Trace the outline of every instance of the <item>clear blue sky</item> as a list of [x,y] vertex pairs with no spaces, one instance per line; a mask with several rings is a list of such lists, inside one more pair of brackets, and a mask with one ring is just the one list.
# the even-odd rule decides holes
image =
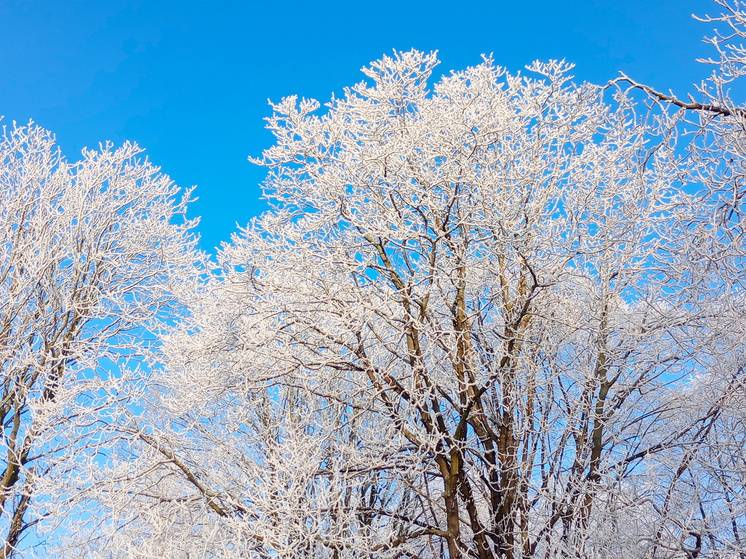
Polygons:
[[261,121],[268,113],[266,100],[294,94],[321,99],[360,79],[359,68],[391,49],[439,49],[443,72],[479,62],[481,53],[493,52],[496,62],[516,71],[534,59],[563,58],[577,63],[576,74],[580,80],[604,82],[621,70],[642,81],[684,93],[708,71],[693,60],[709,51],[700,40],[707,27],[691,19],[691,14],[717,11],[708,0],[456,1],[452,2],[391,0],[304,2],[160,2],[101,0],[94,2],[1,0],[0,5],[0,116],[23,122],[30,118],[54,131],[67,156],[73,160],[81,148],[108,139],[117,142],[132,138],[146,148],[150,158],[183,186],[197,185],[199,199],[191,213],[202,217],[203,246],[208,249],[227,239],[237,223],[243,224],[262,209],[259,186],[264,172],[246,161],[247,155],[257,155],[271,140]]

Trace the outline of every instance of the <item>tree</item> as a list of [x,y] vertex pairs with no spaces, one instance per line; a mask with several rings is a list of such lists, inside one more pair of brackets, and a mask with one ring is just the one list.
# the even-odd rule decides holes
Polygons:
[[[695,92],[683,98],[670,91],[666,93],[622,75],[612,84],[627,84],[644,94],[681,134],[680,149],[687,150],[693,172],[690,181],[698,185],[699,203],[710,210],[702,212],[698,219],[697,250],[686,264],[688,269],[699,268],[693,277],[700,277],[712,293],[732,284],[739,294],[731,300],[731,305],[743,307],[744,228],[743,208],[746,174],[746,109],[743,104],[743,79],[746,74],[746,59],[743,40],[746,35],[746,4],[741,0],[715,0],[721,15],[694,17],[713,26],[713,33],[705,41],[713,46],[717,56],[699,60],[714,67],[710,77],[697,86]],[[666,490],[652,542],[662,547],[661,553],[674,553],[687,537],[693,545],[686,556],[720,556],[711,549],[722,549],[721,556],[746,558],[746,544],[743,539],[746,522],[745,494],[746,452],[744,418],[732,396],[743,399],[744,388],[743,321],[723,322],[721,317],[720,327],[713,327],[710,335],[718,339],[717,363],[710,363],[710,374],[693,383],[690,394],[695,394],[707,416],[684,451],[669,466],[672,472],[660,483]],[[674,542],[672,552],[671,545],[657,541],[664,535]],[[676,513],[670,513],[670,507],[680,507]]]
[[51,134],[33,123],[5,129],[0,142],[0,408],[2,431],[0,439],[0,524],[3,540],[0,557],[9,557],[23,547],[22,539],[35,526],[40,532],[29,538],[29,547],[43,543],[43,535],[78,514],[73,505],[91,472],[106,462],[105,451],[114,441],[118,406],[134,404],[129,398],[138,391],[138,371],[145,368],[144,359],[162,323],[173,319],[179,275],[190,274],[197,260],[190,222],[184,215],[189,193],[181,198],[171,180],[138,156],[142,149],[131,143],[116,149],[108,143],[95,150],[83,150],[81,161],[70,163],[63,158]]
[[[693,178],[709,171],[702,159],[682,153],[677,115],[648,112],[622,91],[572,82],[570,65],[561,62],[533,63],[527,75],[511,75],[487,58],[480,64],[442,77],[429,89],[437,56],[412,50],[376,61],[363,71],[369,77],[326,105],[290,97],[274,105],[268,125],[276,141],[256,162],[269,168],[265,192],[275,206],[225,244],[218,257],[220,274],[194,289],[188,319],[163,339],[164,367],[155,377],[147,420],[127,422],[136,452],[111,464],[97,497],[108,513],[106,526],[81,522],[91,553],[106,549],[125,556],[368,557],[528,558],[533,557],[728,557],[741,550],[744,525],[743,459],[744,419],[737,403],[743,394],[743,293],[737,263],[744,256],[739,242],[722,243],[724,228],[711,222],[719,203],[709,181],[699,188]],[[705,252],[721,244],[728,249],[712,258]]]
[[[732,227],[739,228],[742,221],[746,154],[746,109],[741,88],[746,72],[746,49],[743,44],[746,33],[746,3],[742,0],[715,0],[714,2],[723,12],[718,16],[703,16],[694,18],[714,26],[713,35],[705,39],[713,47],[718,56],[698,60],[713,67],[710,77],[696,87],[696,91],[683,99],[671,91],[664,92],[636,81],[623,73],[611,84],[623,83],[643,92],[663,109],[672,108],[684,119],[684,129],[698,132],[690,146],[695,157],[699,159],[698,169],[702,172],[701,179],[710,193],[721,197],[718,218]],[[742,98],[733,98],[736,93]]]

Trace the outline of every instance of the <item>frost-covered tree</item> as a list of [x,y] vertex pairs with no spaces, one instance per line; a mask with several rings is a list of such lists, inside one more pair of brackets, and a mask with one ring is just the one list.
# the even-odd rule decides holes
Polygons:
[[717,195],[720,200],[717,217],[721,223],[727,225],[726,229],[736,228],[735,234],[742,235],[744,185],[746,180],[746,92],[744,88],[746,73],[746,3],[742,0],[714,0],[721,13],[717,16],[706,15],[694,18],[712,26],[712,35],[704,40],[714,48],[715,56],[698,60],[713,67],[710,77],[695,87],[695,91],[682,97],[672,91],[664,92],[648,85],[642,84],[623,74],[611,83],[625,84],[642,91],[662,108],[675,110],[682,121],[678,126],[694,136],[690,142],[685,142],[698,162],[699,177],[709,193]]
[[173,320],[179,276],[191,275],[196,256],[190,221],[183,216],[188,196],[180,197],[172,181],[140,157],[141,149],[131,143],[115,149],[110,143],[93,150],[84,150],[78,162],[65,161],[50,133],[34,124],[6,128],[0,138],[0,418],[2,425],[0,448],[0,558],[25,549],[29,554],[61,525],[82,513],[73,506],[84,494],[90,474],[104,464],[109,447],[115,444],[118,410],[139,390],[138,371],[147,368],[145,358],[161,323]]
[[726,306],[714,312],[709,335],[715,344],[714,362],[707,364],[711,374],[700,376],[686,391],[691,399],[682,409],[698,408],[707,413],[686,450],[678,452],[666,465],[669,473],[659,482],[664,489],[663,506],[656,510],[653,555],[676,556],[686,539],[692,545],[686,552],[688,557],[707,556],[746,558],[746,503],[746,427],[739,402],[744,398],[744,346],[746,339],[742,319],[744,276],[744,195],[746,191],[746,109],[744,93],[746,70],[746,4],[741,0],[715,0],[720,15],[694,17],[712,26],[712,35],[705,40],[714,48],[715,56],[700,60],[712,67],[712,75],[684,97],[637,82],[623,75],[612,83],[630,85],[654,103],[653,107],[679,134],[679,149],[686,152],[690,160],[690,180],[697,188],[697,201],[704,209],[692,224],[692,254],[681,269],[700,279],[691,293],[692,304],[698,304],[708,293],[732,291],[736,295],[723,301]]
[[[88,552],[135,557],[231,557],[336,558],[731,557],[743,550],[744,510],[743,321],[742,239],[724,241],[726,227],[716,220],[720,191],[695,179],[712,171],[682,148],[677,114],[640,108],[622,90],[572,82],[571,66],[562,62],[533,63],[525,75],[508,73],[490,60],[433,80],[436,55],[412,51],[377,60],[364,70],[367,78],[325,105],[292,97],[275,104],[268,125],[276,141],[256,162],[269,168],[265,187],[273,208],[240,231],[218,254],[220,273],[190,295],[190,318],[164,338],[164,368],[154,376],[143,418],[126,421],[133,445],[113,459],[96,488],[108,518],[102,525],[81,517],[75,547],[85,538]],[[740,114],[721,115],[736,127]]]

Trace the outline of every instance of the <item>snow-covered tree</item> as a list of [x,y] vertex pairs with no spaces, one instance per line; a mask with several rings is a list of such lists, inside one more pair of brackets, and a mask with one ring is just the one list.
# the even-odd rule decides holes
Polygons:
[[746,109],[741,88],[746,71],[746,4],[741,0],[715,0],[723,13],[698,19],[713,26],[712,75],[685,97],[621,76],[602,86],[575,82],[567,62],[532,63],[525,73],[511,74],[488,57],[473,67],[440,75],[436,54],[411,51],[386,56],[364,68],[365,79],[325,104],[290,96],[273,105],[267,124],[276,141],[254,162],[267,168],[265,193],[271,207],[220,248],[212,274],[195,246],[185,195],[132,144],[85,150],[77,163],[64,160],[50,133],[33,124],[6,128],[0,139],[0,559],[12,556],[159,557],[547,559],[746,559],[746,338],[743,223],[746,170]]
[[92,472],[105,463],[108,450],[116,444],[113,430],[121,410],[135,404],[129,398],[140,389],[139,371],[147,369],[146,356],[162,323],[173,322],[180,275],[190,277],[197,258],[190,222],[184,214],[188,196],[180,197],[172,181],[140,157],[141,149],[131,143],[115,149],[110,143],[93,150],[84,150],[79,162],[66,162],[50,133],[34,124],[6,128],[0,139],[0,418],[3,424],[0,439],[0,558],[25,550],[29,553],[60,525],[82,513],[74,508],[84,494]]
[[[525,75],[508,73],[490,60],[433,80],[436,55],[412,51],[385,57],[363,70],[368,78],[325,105],[292,96],[274,105],[268,125],[276,141],[256,162],[269,168],[265,192],[274,207],[239,232],[219,253],[220,273],[191,294],[190,318],[164,338],[164,369],[154,376],[144,420],[131,419],[132,447],[112,461],[97,497],[109,516],[103,525],[80,520],[90,551],[132,557],[232,557],[335,558],[732,557],[741,550],[744,525],[743,462],[743,292],[738,270],[743,240],[723,242],[725,227],[716,220],[720,191],[695,180],[711,170],[682,148],[678,116],[665,111],[650,112],[618,89],[574,83],[564,62],[533,63]],[[738,126],[739,113],[721,116]]]
[[742,0],[713,0],[722,13],[717,16],[706,15],[694,18],[712,26],[712,35],[704,40],[714,48],[716,56],[698,60],[713,67],[709,78],[696,86],[694,92],[682,97],[670,90],[666,92],[646,84],[641,84],[623,73],[611,83],[625,84],[643,92],[661,108],[674,110],[682,121],[678,126],[695,137],[685,143],[698,160],[697,172],[708,192],[720,197],[718,220],[727,226],[725,230],[736,228],[728,234],[742,235],[744,185],[746,180],[746,91],[744,87],[746,72],[746,2]]

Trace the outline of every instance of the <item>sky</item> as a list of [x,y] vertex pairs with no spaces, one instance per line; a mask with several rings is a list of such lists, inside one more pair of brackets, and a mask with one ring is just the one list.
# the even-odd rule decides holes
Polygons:
[[67,158],[76,159],[81,149],[108,139],[116,143],[132,139],[144,147],[149,158],[180,185],[198,187],[190,215],[202,217],[199,231],[203,248],[210,250],[228,239],[233,231],[263,210],[260,185],[266,171],[246,161],[270,145],[273,138],[264,128],[263,118],[269,114],[267,100],[293,94],[322,100],[363,79],[358,69],[394,49],[439,50],[441,74],[481,62],[481,53],[492,53],[496,63],[516,72],[535,59],[563,58],[576,64],[577,80],[603,83],[621,71],[658,88],[686,94],[709,70],[694,60],[711,52],[701,39],[709,30],[691,15],[718,12],[709,0],[607,0],[461,1],[455,2],[394,0],[286,2],[177,2],[100,0],[96,2],[0,0],[0,112],[6,123],[32,120],[54,132]]

